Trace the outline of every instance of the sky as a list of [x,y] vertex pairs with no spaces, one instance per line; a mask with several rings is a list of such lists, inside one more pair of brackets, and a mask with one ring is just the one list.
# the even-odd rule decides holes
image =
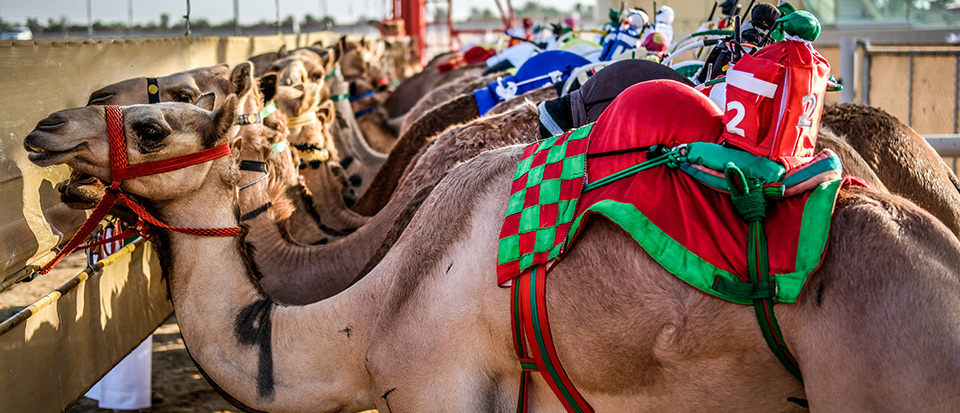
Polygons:
[[[279,0],[281,19],[289,15],[302,16],[309,13],[315,16],[330,15],[338,22],[352,22],[362,16],[378,19],[384,17],[391,9],[392,0]],[[168,13],[174,23],[186,13],[186,0],[91,0],[93,21],[112,22],[128,22],[128,5],[132,5],[134,23],[158,22],[162,13]],[[64,16],[72,23],[84,25],[87,21],[86,0],[0,0],[0,20],[22,23],[29,17],[36,18],[45,25],[50,18],[57,19]],[[191,19],[205,18],[213,24],[233,20],[233,0],[191,0]],[[239,0],[240,24],[252,24],[264,20],[271,21],[275,19],[275,2],[270,0]],[[461,19],[467,18],[471,7],[496,9],[494,0],[453,0],[454,18]],[[561,9],[571,9],[576,0],[551,0],[550,4]],[[527,0],[513,0],[514,7],[519,8]]]

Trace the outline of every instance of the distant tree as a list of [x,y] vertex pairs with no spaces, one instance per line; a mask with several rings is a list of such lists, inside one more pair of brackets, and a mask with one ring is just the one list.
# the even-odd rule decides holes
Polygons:
[[160,23],[159,27],[162,29],[165,29],[169,28],[170,18],[169,14],[165,13],[164,13],[160,15]]
[[488,20],[489,19],[494,19],[495,17],[494,13],[488,8],[480,9],[476,7],[471,7],[469,19],[473,20],[476,19]]
[[313,15],[308,13],[309,14],[305,14],[303,19],[304,25],[309,25],[313,24],[318,23],[318,21]]
[[322,27],[327,30],[332,29],[336,24],[335,20],[331,17],[327,16],[322,19],[321,20],[321,27]]
[[26,26],[34,33],[39,33],[43,32],[44,28],[38,21],[36,18],[28,18],[26,21]]

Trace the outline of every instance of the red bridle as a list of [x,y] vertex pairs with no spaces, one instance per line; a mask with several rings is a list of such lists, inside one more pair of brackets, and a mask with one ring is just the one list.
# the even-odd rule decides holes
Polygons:
[[[105,106],[108,135],[111,175],[112,182],[106,190],[104,197],[100,200],[91,214],[78,231],[52,260],[39,269],[39,274],[45,274],[58,264],[64,257],[77,249],[118,200],[127,205],[141,220],[136,226],[137,231],[147,236],[147,223],[159,227],[190,235],[205,236],[236,236],[240,234],[240,227],[210,228],[191,228],[172,226],[163,223],[149,213],[139,204],[121,191],[121,183],[126,179],[163,173],[210,161],[231,154],[229,145],[225,143],[212,148],[193,153],[162,160],[128,165],[122,112],[119,106]],[[129,231],[116,236],[89,246],[91,246],[132,235]]]

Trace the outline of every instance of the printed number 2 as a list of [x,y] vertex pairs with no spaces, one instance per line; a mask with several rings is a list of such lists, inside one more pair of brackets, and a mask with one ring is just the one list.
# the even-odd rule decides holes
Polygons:
[[745,116],[745,108],[741,102],[735,101],[728,101],[726,107],[726,111],[733,110],[737,112],[734,117],[726,126],[726,130],[731,133],[744,137],[745,137],[745,131],[741,128],[737,127],[744,118]]
[[814,94],[809,94],[804,96],[802,100],[803,109],[803,113],[801,117],[798,122],[798,127],[803,128],[812,126],[813,122],[812,115],[813,117],[813,112],[817,105],[817,96]]

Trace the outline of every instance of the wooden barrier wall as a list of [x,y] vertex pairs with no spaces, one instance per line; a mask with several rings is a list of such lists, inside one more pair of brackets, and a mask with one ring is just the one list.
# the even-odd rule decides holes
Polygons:
[[[329,31],[292,36],[204,38],[162,38],[80,41],[0,41],[0,218],[0,281],[12,281],[17,273],[44,263],[53,255],[49,251],[74,233],[86,216],[61,204],[55,185],[67,177],[67,167],[39,168],[29,162],[21,142],[39,120],[55,111],[85,105],[92,90],[128,78],[163,75],[221,63],[236,64],[255,54],[279,50],[283,44],[291,49],[321,41],[328,45],[337,36]],[[70,406],[171,314],[172,308],[158,264],[148,243],[111,256],[106,267],[87,270],[10,319],[0,321],[0,412],[57,412]]]

